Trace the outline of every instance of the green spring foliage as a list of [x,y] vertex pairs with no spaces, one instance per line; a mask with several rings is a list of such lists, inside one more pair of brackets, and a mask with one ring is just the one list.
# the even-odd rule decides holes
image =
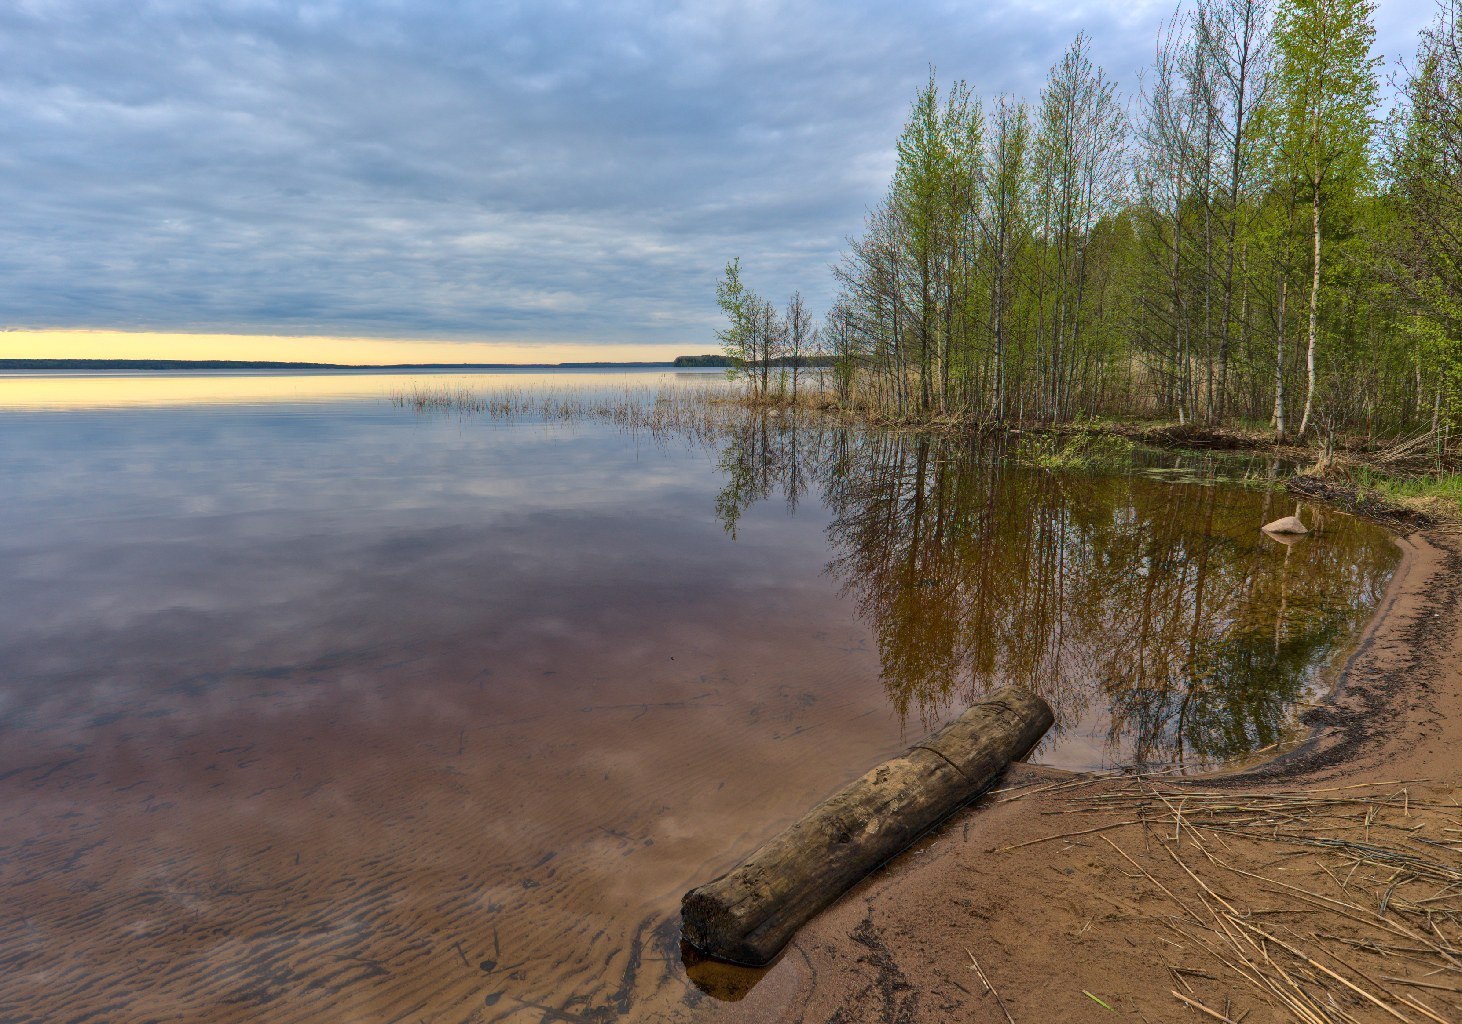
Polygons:
[[[1155,58],[1135,95],[1124,95],[1094,60],[1083,34],[1052,67],[1040,96],[981,98],[962,80],[942,87],[933,72],[913,97],[889,188],[834,271],[840,291],[814,341],[815,351],[833,358],[839,403],[902,422],[948,419],[1064,423],[1089,415],[1223,426],[1265,424],[1279,439],[1382,438],[1432,432],[1449,453],[1462,404],[1462,0],[1443,0],[1400,75],[1400,102],[1385,124],[1376,119],[1381,62],[1373,52],[1376,0],[1189,0],[1160,31]],[[740,260],[730,263],[718,294],[728,325],[721,335],[727,354],[760,364],[785,351],[789,322],[744,284]],[[752,387],[768,390],[764,371]]]

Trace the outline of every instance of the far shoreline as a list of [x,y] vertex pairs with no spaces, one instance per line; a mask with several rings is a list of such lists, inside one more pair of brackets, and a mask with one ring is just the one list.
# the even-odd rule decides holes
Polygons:
[[0,358],[0,372],[27,371],[211,371],[220,370],[379,371],[428,370],[464,371],[496,369],[607,369],[630,368],[697,368],[711,364],[680,361],[705,358],[696,356],[667,361],[603,361],[544,363],[419,363],[351,364],[320,362],[249,360],[118,359]]

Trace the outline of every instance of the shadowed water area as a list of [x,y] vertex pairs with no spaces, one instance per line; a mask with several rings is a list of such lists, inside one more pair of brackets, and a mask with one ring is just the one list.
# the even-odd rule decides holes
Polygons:
[[[1214,767],[1284,743],[1379,599],[1399,554],[1380,527],[1314,507],[1302,511],[1315,532],[1291,546],[1261,536],[1260,523],[1295,511],[1264,462],[1137,453],[1126,468],[1100,473],[1037,469],[1026,438],[946,439],[852,430],[824,420],[697,405],[694,392],[721,387],[713,374],[500,374],[464,378],[355,375],[0,377],[0,845],[0,1021],[510,1021],[703,1018],[717,1005],[686,978],[677,945],[679,895],[724,870],[828,793],[1007,681],[1038,688],[1059,717],[1034,759],[1064,767]],[[478,402],[411,403],[443,388]]]

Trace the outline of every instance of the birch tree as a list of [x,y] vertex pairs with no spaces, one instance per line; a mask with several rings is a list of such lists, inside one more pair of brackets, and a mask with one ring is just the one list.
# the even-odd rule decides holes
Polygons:
[[1089,39],[1081,33],[1051,70],[1041,96],[1035,158],[1041,231],[1048,254],[1050,298],[1044,335],[1046,391],[1043,402],[1047,417],[1060,420],[1070,414],[1084,322],[1087,244],[1099,219],[1115,212],[1124,200],[1127,181],[1124,168],[1126,125],[1114,82],[1091,61]]
[[1007,367],[1017,267],[1023,254],[1028,236],[1028,208],[1030,121],[1028,106],[1010,97],[1000,97],[992,111],[986,135],[988,142],[986,170],[981,180],[983,194],[978,220],[989,283],[989,314],[994,367],[988,410],[997,420],[1005,419],[1007,408]]
[[1271,0],[1201,0],[1197,9],[1198,38],[1203,58],[1210,68],[1217,94],[1228,186],[1222,210],[1225,238],[1221,325],[1218,358],[1218,389],[1221,403],[1227,399],[1236,301],[1243,269],[1239,253],[1245,251],[1244,238],[1260,206],[1254,193],[1259,180],[1257,172],[1255,117],[1267,100],[1272,79],[1273,51],[1273,14]]
[[1322,239],[1325,205],[1353,194],[1369,175],[1369,146],[1372,136],[1379,58],[1370,55],[1374,36],[1375,0],[1284,0],[1278,11],[1275,38],[1277,61],[1275,72],[1275,140],[1282,167],[1303,192],[1310,205],[1310,256],[1305,401],[1298,432],[1302,436],[1310,425],[1314,404],[1324,250]]

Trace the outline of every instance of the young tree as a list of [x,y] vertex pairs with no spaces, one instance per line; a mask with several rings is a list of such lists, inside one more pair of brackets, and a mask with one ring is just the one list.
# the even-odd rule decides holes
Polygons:
[[828,355],[832,357],[834,386],[840,402],[847,403],[851,400],[855,377],[862,361],[863,348],[856,324],[857,316],[847,293],[839,296],[827,313],[825,326],[819,335],[826,345]]
[[[754,344],[759,381],[758,390],[763,400],[770,395],[770,377],[772,365],[785,354],[787,325],[772,302],[758,298],[755,303]],[[784,373],[779,375],[779,384],[784,377]]]
[[1081,33],[1051,71],[1041,97],[1035,146],[1036,187],[1043,245],[1049,256],[1050,302],[1044,364],[1046,384],[1043,404],[1047,417],[1059,419],[1070,414],[1077,371],[1084,361],[1082,330],[1086,322],[1087,244],[1099,220],[1116,212],[1125,198],[1127,183],[1125,160],[1126,118],[1118,101],[1115,83],[1091,61],[1089,39]]
[[948,185],[951,156],[935,75],[931,69],[929,79],[916,95],[908,121],[897,143],[898,158],[889,203],[905,233],[907,249],[904,255],[912,271],[917,291],[912,297],[920,409],[927,410],[934,405],[934,381],[939,350],[936,335],[940,325],[939,288],[942,272],[941,263],[949,248]]
[[785,316],[785,327],[787,339],[787,355],[791,362],[791,402],[795,408],[798,397],[800,366],[803,359],[812,349],[815,342],[812,318],[799,291],[794,291],[789,300]]
[[1151,353],[1161,379],[1164,403],[1176,409],[1180,423],[1194,413],[1192,330],[1189,295],[1192,290],[1190,224],[1196,191],[1203,176],[1195,170],[1202,119],[1198,116],[1201,97],[1191,86],[1190,74],[1196,63],[1189,18],[1180,17],[1164,26],[1159,37],[1154,62],[1146,73],[1139,99],[1140,120],[1136,133],[1137,152],[1134,169],[1148,279],[1142,298],[1144,315],[1136,333],[1139,340]]
[[948,156],[944,177],[943,219],[945,224],[943,254],[941,259],[939,405],[948,410],[954,401],[954,386],[958,384],[966,404],[973,399],[973,389],[985,386],[985,364],[977,357],[973,327],[976,320],[979,222],[984,194],[981,184],[987,173],[984,139],[985,120],[982,105],[964,81],[955,81],[947,91],[942,120]]
[[1028,236],[1027,216],[1029,171],[1030,118],[1027,106],[1009,97],[1001,97],[992,112],[987,132],[988,146],[986,171],[981,177],[983,192],[978,221],[988,271],[991,340],[993,344],[994,377],[989,398],[989,412],[999,421],[1006,417],[1007,366],[1010,326],[1010,311],[1014,300],[1015,272]]
[[716,332],[725,353],[734,363],[727,371],[729,378],[744,375],[753,382],[752,369],[755,357],[756,317],[758,303],[755,295],[746,288],[741,279],[741,264],[739,257],[726,263],[723,279],[717,284],[717,302],[726,320],[726,325]]
[[1282,167],[1305,194],[1310,204],[1311,277],[1309,285],[1305,404],[1298,432],[1304,435],[1313,415],[1323,264],[1322,228],[1325,206],[1350,198],[1368,178],[1370,143],[1377,89],[1376,68],[1380,58],[1371,56],[1375,0],[1284,0],[1279,9],[1275,32],[1275,142]]
[[1244,236],[1259,207],[1254,191],[1258,181],[1254,123],[1256,111],[1262,108],[1269,91],[1273,61],[1272,0],[1198,0],[1197,21],[1199,45],[1204,61],[1209,65],[1216,88],[1227,177],[1227,192],[1222,211],[1225,239],[1221,325],[1218,377],[1221,413],[1228,396],[1229,370],[1236,297],[1240,277],[1239,254],[1246,249]]
[[774,305],[746,287],[741,277],[741,266],[738,258],[726,263],[724,275],[717,287],[717,300],[728,323],[716,333],[727,355],[738,362],[727,371],[731,377],[745,376],[753,395],[764,399],[770,394],[770,367],[783,354],[786,343],[786,323],[779,315]]

